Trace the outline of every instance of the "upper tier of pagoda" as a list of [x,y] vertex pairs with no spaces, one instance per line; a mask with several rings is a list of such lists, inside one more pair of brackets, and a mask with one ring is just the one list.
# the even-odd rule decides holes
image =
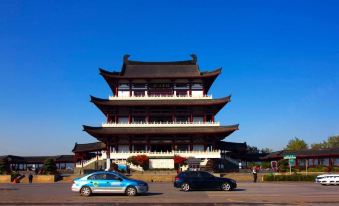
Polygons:
[[215,70],[210,72],[201,72],[197,63],[197,59],[196,55],[192,54],[192,60],[181,61],[165,62],[149,62],[133,61],[128,59],[130,55],[125,55],[122,68],[120,72],[110,72],[100,68],[100,73],[108,83],[112,91],[115,96],[117,95],[117,89],[120,83],[124,82],[132,84],[133,83],[149,83],[149,84],[162,82],[161,83],[173,84],[178,83],[190,83],[190,87],[194,83],[202,84],[204,92],[206,95],[212,84],[221,71],[221,68]]
[[183,110],[184,109],[188,110],[187,107],[189,107],[189,110],[194,111],[198,110],[202,110],[206,113],[216,115],[227,103],[231,101],[231,96],[226,97],[218,99],[193,99],[189,100],[182,98],[174,99],[160,99],[156,101],[152,101],[141,99],[128,99],[128,98],[123,101],[117,101],[98,98],[91,96],[91,100],[105,115],[115,113],[118,109],[122,109],[130,107],[138,107],[142,106],[146,112],[148,110],[147,107],[161,107],[166,110],[167,109],[173,110],[173,107],[179,110]]

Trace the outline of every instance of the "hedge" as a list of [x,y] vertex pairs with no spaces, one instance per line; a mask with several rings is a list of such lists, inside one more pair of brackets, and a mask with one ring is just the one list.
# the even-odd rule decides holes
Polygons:
[[295,173],[291,175],[273,175],[275,174],[264,175],[263,178],[264,181],[315,181],[315,177],[316,179],[317,175],[307,175],[297,174]]

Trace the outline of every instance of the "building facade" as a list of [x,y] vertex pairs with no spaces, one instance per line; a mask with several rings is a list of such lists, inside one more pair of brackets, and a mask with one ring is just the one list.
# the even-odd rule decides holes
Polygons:
[[201,159],[202,163],[214,158],[221,158],[221,152],[219,146],[220,141],[238,129],[238,125],[222,126],[214,117],[230,100],[230,96],[214,99],[209,93],[209,89],[222,70],[218,69],[210,72],[201,72],[197,63],[197,57],[191,54],[192,60],[171,62],[144,62],[128,60],[129,55],[125,55],[123,59],[123,65],[120,72],[110,72],[100,68],[100,73],[111,88],[112,94],[107,100],[91,96],[91,100],[106,117],[106,121],[97,127],[83,125],[84,130],[101,142],[107,147],[101,152],[101,158],[106,160],[108,169],[112,160],[123,162],[130,156],[142,154],[147,155],[150,160],[150,168],[174,168],[173,157],[176,155]]

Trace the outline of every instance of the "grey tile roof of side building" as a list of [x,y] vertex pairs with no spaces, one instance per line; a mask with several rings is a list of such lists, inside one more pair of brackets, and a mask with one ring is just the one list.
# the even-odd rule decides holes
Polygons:
[[339,148],[329,148],[327,149],[322,149],[314,150],[310,149],[304,150],[298,150],[294,151],[288,150],[283,150],[270,153],[266,156],[261,159],[280,159],[284,157],[286,155],[295,155],[298,157],[315,157],[320,156],[318,157],[325,156],[335,156],[339,157]]
[[105,143],[101,142],[96,142],[92,143],[88,143],[82,144],[75,143],[75,145],[72,151],[72,152],[76,153],[74,152],[85,152],[96,151],[101,150],[106,148],[106,147]]

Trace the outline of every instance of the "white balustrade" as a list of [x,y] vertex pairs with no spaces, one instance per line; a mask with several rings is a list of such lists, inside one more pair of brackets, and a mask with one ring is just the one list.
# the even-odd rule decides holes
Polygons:
[[199,127],[216,126],[220,126],[220,122],[142,122],[124,123],[106,122],[107,123],[102,123],[102,127]]
[[109,100],[172,100],[189,99],[212,99],[212,95],[181,95],[151,95],[137,96],[131,95],[133,96],[109,96]]
[[[221,151],[219,150],[207,150],[205,151],[171,151],[161,152],[141,151],[130,151],[110,152],[110,158],[111,160],[116,162],[117,163],[126,164],[126,162],[127,158],[131,156],[144,155],[148,156],[150,158],[172,158],[176,155],[187,158],[191,157],[196,158],[204,159],[217,158],[221,158]],[[76,167],[84,167],[90,164],[95,162],[97,159],[97,157],[93,157],[92,159],[85,161],[81,164],[81,162],[76,164]],[[107,159],[107,154],[103,151],[102,150],[102,155],[98,157],[98,160],[103,160]]]

